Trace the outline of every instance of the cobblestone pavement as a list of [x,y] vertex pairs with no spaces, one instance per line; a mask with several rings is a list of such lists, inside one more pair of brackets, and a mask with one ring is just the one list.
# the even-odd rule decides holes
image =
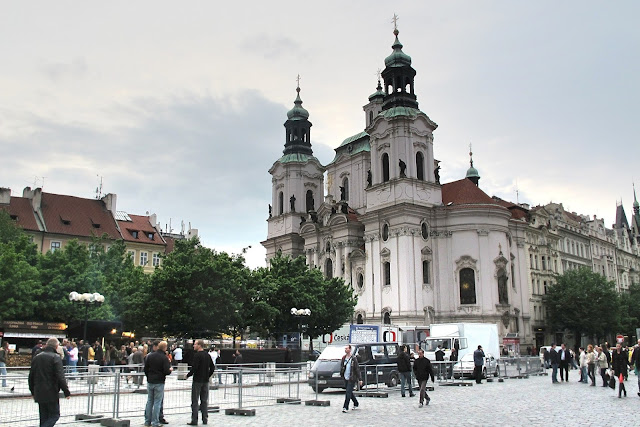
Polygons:
[[[628,398],[617,399],[617,391],[601,386],[601,380],[595,388],[579,382],[577,371],[571,371],[571,381],[553,385],[550,376],[535,376],[525,379],[507,379],[501,383],[497,381],[470,386],[435,386],[435,390],[429,393],[431,400],[430,406],[418,408],[418,398],[402,398],[398,388],[389,390],[389,398],[361,397],[359,410],[341,413],[344,391],[330,389],[320,394],[319,399],[330,400],[330,407],[316,407],[301,405],[287,405],[256,407],[256,416],[250,417],[225,415],[221,413],[210,415],[209,425],[224,424],[228,426],[245,425],[278,426],[295,423],[311,426],[333,425],[358,426],[435,423],[439,426],[468,425],[492,425],[507,426],[555,424],[571,425],[603,425],[603,413],[618,414],[630,420],[640,404],[636,375],[631,375],[626,383]],[[188,414],[167,414],[169,426],[184,425],[191,420]],[[315,395],[307,385],[300,384],[302,400],[312,399]],[[129,417],[132,426],[143,425],[143,417]]]

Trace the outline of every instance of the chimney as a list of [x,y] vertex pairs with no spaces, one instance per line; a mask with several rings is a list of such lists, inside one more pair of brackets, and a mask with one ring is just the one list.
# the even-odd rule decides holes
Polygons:
[[9,188],[0,187],[0,204],[10,204],[11,194],[11,189]]
[[111,212],[115,219],[116,211],[116,207],[117,195],[113,193],[108,193],[100,199],[105,205],[107,210]]
[[42,192],[42,188],[37,188],[31,191],[31,187],[26,187],[23,191],[23,197],[29,199],[31,203],[33,210],[40,213],[41,208]]

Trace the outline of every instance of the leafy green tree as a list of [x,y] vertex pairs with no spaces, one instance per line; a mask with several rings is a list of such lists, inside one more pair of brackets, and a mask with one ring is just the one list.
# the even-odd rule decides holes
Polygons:
[[636,328],[640,328],[640,284],[634,283],[629,287],[628,292],[620,293],[620,314],[621,332],[630,337],[636,335]]
[[575,270],[570,270],[556,277],[556,283],[548,287],[545,302],[548,309],[550,326],[554,328],[564,328],[574,332],[576,339],[584,335],[598,339],[615,332],[619,325],[620,301],[618,294],[615,289],[615,284],[606,280],[602,275],[595,273],[590,268],[582,268]]
[[165,258],[163,263],[154,273],[151,279],[149,298],[146,303],[145,312],[148,327],[158,333],[164,333],[177,336],[215,336],[227,331],[237,322],[236,312],[242,309],[237,297],[242,291],[246,277],[246,270],[242,257],[231,256],[223,252],[219,253],[201,245],[197,238],[176,241],[174,250]]
[[[300,321],[304,326],[304,331],[312,338],[332,332],[340,327],[351,318],[356,301],[351,289],[345,285],[343,280],[338,278],[326,279],[319,269],[309,269],[304,257],[292,258],[278,254],[270,260],[270,268],[258,269],[255,273],[260,279],[262,295],[260,299],[270,308],[262,311],[269,316],[259,320],[269,327],[269,333],[274,334],[298,331]],[[298,319],[289,312],[292,307],[299,308],[307,308],[311,310],[311,316]]]
[[14,222],[4,210],[0,210],[0,320],[10,320],[29,319],[33,317],[41,289],[38,270],[36,266],[38,257],[36,245],[32,243],[29,237],[20,229],[16,227]]

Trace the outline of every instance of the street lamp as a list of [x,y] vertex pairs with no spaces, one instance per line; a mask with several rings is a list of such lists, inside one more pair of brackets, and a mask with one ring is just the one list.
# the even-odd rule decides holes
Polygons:
[[84,329],[83,340],[86,344],[87,336],[88,310],[89,304],[94,304],[98,305],[104,303],[105,297],[98,293],[79,293],[74,291],[69,294],[69,299],[72,303],[74,302],[84,304],[85,308],[84,325]]
[[291,315],[295,317],[298,321],[299,341],[299,361],[302,362],[302,316],[311,316],[311,310],[307,308],[305,309],[298,309],[294,307],[290,311]]

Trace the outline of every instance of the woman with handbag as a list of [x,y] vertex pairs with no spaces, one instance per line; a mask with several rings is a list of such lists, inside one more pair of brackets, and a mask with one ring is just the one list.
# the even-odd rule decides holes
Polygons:
[[624,384],[624,381],[628,374],[628,355],[626,351],[622,350],[621,344],[618,343],[615,350],[612,355],[612,366],[614,373],[615,377],[619,380],[618,398],[621,398],[622,392],[626,398],[627,394]]

